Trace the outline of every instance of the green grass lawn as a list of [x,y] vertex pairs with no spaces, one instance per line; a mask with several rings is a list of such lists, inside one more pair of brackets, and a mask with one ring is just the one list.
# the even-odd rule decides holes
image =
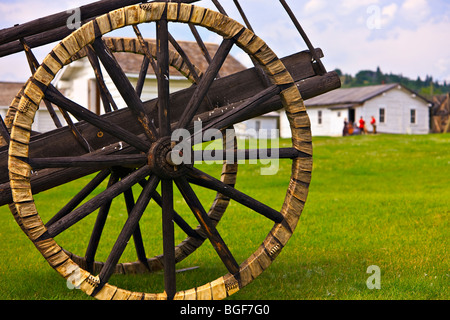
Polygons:
[[[290,241],[271,267],[244,289],[229,299],[271,300],[378,299],[412,300],[446,299],[450,297],[450,274],[448,250],[450,231],[450,135],[404,136],[380,135],[314,139],[314,171],[308,200],[299,224]],[[2,245],[0,251],[0,299],[91,299],[78,290],[68,290],[65,281],[44,260],[16,224],[7,207],[1,207],[0,212],[0,234]],[[232,202],[218,228],[225,241],[239,262],[245,260],[261,243],[271,228],[271,223],[237,204]],[[290,162],[282,160],[277,176],[260,176],[260,167],[256,165],[241,165],[238,176],[237,188],[277,209],[281,208],[289,179]],[[203,246],[177,267],[182,268],[198,266],[196,270],[178,274],[178,289],[182,290],[203,284],[225,274],[225,269],[209,243],[205,242]],[[36,196],[37,207],[44,220],[50,217],[87,181],[83,179]],[[151,207],[142,220],[141,226],[148,256],[161,254],[161,229],[158,207]],[[92,215],[56,239],[72,252],[83,255],[95,216]],[[134,291],[162,292],[162,272],[150,275],[130,276],[113,276],[111,283]],[[109,228],[102,239],[99,259],[105,259],[126,217],[123,203],[116,201],[107,223]],[[365,282],[371,275],[365,271],[373,264],[381,269],[381,289],[369,290]],[[193,226],[198,225],[178,195],[174,206]],[[197,188],[206,208],[215,194]],[[125,253],[121,261],[135,261],[135,256],[131,245]],[[203,170],[216,174],[220,171],[220,166],[202,165]],[[284,139],[281,146],[289,146],[289,141]],[[177,241],[183,240],[183,234],[177,234]]]

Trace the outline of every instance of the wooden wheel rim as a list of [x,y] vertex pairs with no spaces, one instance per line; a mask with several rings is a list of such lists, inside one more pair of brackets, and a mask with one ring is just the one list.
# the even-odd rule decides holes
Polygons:
[[[155,272],[163,269],[162,258],[162,254],[148,259],[146,266],[139,261],[123,263],[118,264],[114,273],[121,274],[138,274],[142,273]],[[145,55],[144,51],[140,45],[138,39],[132,38],[105,38],[104,40],[107,46],[114,52],[120,52],[133,53],[141,55]],[[202,245],[206,238],[202,239],[189,236],[176,246],[176,263],[181,262]],[[230,201],[230,199],[218,193],[216,198],[208,213],[209,216],[213,217],[213,221],[218,224],[224,213]],[[190,71],[177,52],[171,50],[170,57],[170,66],[177,70],[193,83],[196,81]],[[5,118],[5,122],[8,130],[11,130],[14,118],[19,108],[19,104],[24,91],[26,87],[26,84],[13,100]],[[236,183],[237,168],[238,164],[230,164],[224,161],[221,177],[228,184],[232,185]],[[82,268],[86,269],[86,263],[84,258],[64,249],[65,253]],[[66,66],[73,62],[86,57],[87,54],[83,48],[69,59],[65,64]],[[23,229],[23,221],[15,209],[14,205],[9,206],[18,225]],[[104,262],[94,261],[93,272],[96,273],[103,267]],[[156,60],[156,45],[148,42],[149,51]],[[198,77],[203,73],[195,67]],[[201,228],[197,227],[194,231],[199,232]]]
[[[200,287],[176,293],[175,299],[198,300],[223,299],[244,287],[268,268],[292,236],[306,201],[312,170],[312,145],[309,118],[299,91],[288,71],[270,48],[260,38],[237,22],[217,12],[188,4],[168,3],[152,3],[126,7],[99,17],[94,20],[98,25],[102,35],[124,26],[160,20],[167,6],[167,21],[172,22],[188,22],[208,28],[226,38],[233,38],[239,34],[236,44],[260,64],[274,85],[284,86],[280,96],[290,122],[293,136],[293,147],[305,155],[293,160],[292,173],[289,186],[281,212],[284,221],[275,224],[259,248],[245,261],[239,267],[239,271],[233,275],[229,273]],[[23,228],[27,235],[51,266],[67,280],[76,274],[73,284],[89,295],[96,291],[94,297],[98,299],[167,299],[167,293],[150,294],[134,292],[118,288],[107,283],[97,292],[99,279],[83,269],[72,260],[52,238],[41,241],[36,240],[47,231],[36,208],[31,190],[30,179],[31,167],[21,159],[27,158],[32,123],[39,104],[44,95],[41,89],[29,80],[25,90],[25,95],[21,98],[11,131],[11,140],[8,165],[10,176],[11,188],[16,212],[23,222]],[[52,51],[62,62],[66,62],[83,47],[95,40],[94,24],[92,20],[62,41],[66,49],[60,44]],[[49,86],[54,76],[63,66],[49,54],[32,78],[45,86]]]

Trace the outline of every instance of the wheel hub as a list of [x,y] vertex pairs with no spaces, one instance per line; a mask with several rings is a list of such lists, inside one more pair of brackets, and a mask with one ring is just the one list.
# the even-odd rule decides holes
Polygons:
[[175,178],[180,177],[186,174],[187,167],[185,164],[177,165],[173,163],[171,155],[172,153],[172,142],[170,137],[166,137],[159,140],[153,143],[148,153],[148,164],[151,168],[153,173],[163,179],[171,179]]

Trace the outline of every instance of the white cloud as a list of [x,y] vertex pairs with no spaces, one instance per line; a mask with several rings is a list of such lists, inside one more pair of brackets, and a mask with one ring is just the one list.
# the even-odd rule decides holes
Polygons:
[[401,8],[401,12],[404,18],[412,22],[419,23],[429,17],[431,10],[429,4],[426,0],[406,0],[403,4]]
[[395,18],[398,11],[398,5],[395,3],[393,3],[389,5],[382,8],[381,15],[382,13],[382,26],[385,27],[391,23]]
[[33,20],[70,9],[78,7],[92,2],[92,0],[68,0],[52,1],[49,7],[49,2],[45,1],[25,0],[20,1],[9,1],[5,3],[4,2],[0,3],[0,15],[2,18],[0,25],[1,28],[12,26],[15,24],[28,22]]
[[[314,45],[323,49],[325,55],[324,64],[330,70],[339,66],[344,72],[353,74],[363,69],[374,69],[379,65],[384,72],[400,73],[413,79],[420,75],[423,79],[427,75],[432,75],[436,79],[450,81],[450,61],[448,53],[450,49],[450,43],[446,41],[450,27],[450,19],[435,19],[433,24],[431,10],[442,10],[446,0],[434,0],[428,2],[424,0],[345,0],[335,1],[317,0],[299,1],[289,0],[288,2]],[[273,0],[249,0],[240,2],[257,34],[266,41],[280,58],[306,48],[302,40],[277,1],[276,6]],[[63,0],[52,2],[52,9],[45,5],[44,0],[0,2],[0,16],[4,17],[0,23],[0,28],[33,19],[53,13],[92,2],[92,0]],[[11,57],[0,58],[0,81],[23,72],[22,78],[26,79],[29,75],[23,55]],[[382,29],[369,29],[366,22],[369,17],[366,9],[372,5],[379,6],[382,22]],[[240,20],[239,16],[231,1],[223,1],[223,5],[230,15]],[[42,57],[52,48],[46,48],[34,52]],[[203,6],[211,4],[210,0],[198,2]],[[179,39],[183,39],[183,33],[176,32]],[[217,40],[206,36],[205,40]],[[245,55],[237,51],[236,55]]]
[[310,0],[310,1],[306,3],[304,7],[305,13],[306,14],[311,14],[316,13],[325,8],[327,4],[327,2],[323,0]]
[[343,15],[347,15],[352,13],[361,8],[366,8],[372,5],[376,5],[379,4],[379,0],[343,0],[336,2],[338,11],[338,12]]

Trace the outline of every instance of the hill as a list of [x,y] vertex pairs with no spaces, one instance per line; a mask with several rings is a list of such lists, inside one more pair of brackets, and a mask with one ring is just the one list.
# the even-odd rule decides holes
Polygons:
[[415,80],[410,79],[401,75],[383,73],[378,66],[377,71],[365,70],[360,71],[354,76],[345,74],[339,69],[336,70],[341,77],[342,87],[346,88],[351,87],[355,87],[384,84],[399,83],[416,92],[421,95],[430,99],[434,96],[443,94],[450,93],[450,85],[445,82],[443,84],[434,80],[432,76],[428,76],[423,80],[419,77]]

